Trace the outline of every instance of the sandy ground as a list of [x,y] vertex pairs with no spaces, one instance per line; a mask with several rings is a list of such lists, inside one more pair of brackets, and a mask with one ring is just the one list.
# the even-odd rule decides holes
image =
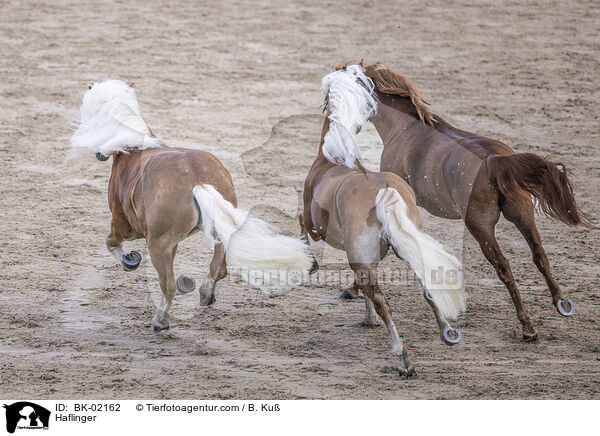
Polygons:
[[[341,252],[314,245],[323,268],[314,280],[287,294],[268,297],[230,276],[218,286],[216,305],[199,308],[196,294],[175,298],[171,331],[155,335],[149,326],[160,290],[143,241],[127,244],[145,256],[138,271],[124,274],[103,246],[110,218],[105,195],[111,164],[89,159],[65,160],[69,137],[86,84],[116,76],[135,83],[146,120],[154,131],[168,144],[208,150],[220,158],[232,173],[242,207],[252,208],[289,234],[296,234],[299,189],[316,149],[320,126],[320,79],[337,63],[350,59],[383,60],[412,79],[431,100],[434,111],[460,127],[500,139],[520,151],[533,151],[562,161],[570,168],[580,205],[594,217],[600,216],[599,197],[600,8],[597,2],[460,2],[432,1],[413,5],[309,1],[294,6],[271,0],[247,4],[148,1],[91,3],[59,0],[49,2],[0,0],[0,192],[0,398],[233,398],[420,399],[561,398],[600,399],[600,288],[598,230],[573,229],[539,216],[538,223],[556,278],[577,307],[572,319],[559,317],[522,237],[504,220],[496,230],[541,337],[537,344],[520,342],[520,327],[508,294],[460,222],[442,220],[423,212],[425,229],[462,257],[468,274],[469,310],[458,323],[464,334],[463,343],[451,349],[441,343],[431,311],[421,296],[421,287],[410,280],[382,284],[419,375],[410,381],[398,379],[386,329],[360,327],[364,301],[342,302],[336,297],[350,277]],[[199,234],[181,243],[175,271],[200,279],[208,269],[210,249]],[[367,166],[376,170],[381,146],[371,125],[362,133]],[[405,266],[390,254],[380,269],[407,271]]]

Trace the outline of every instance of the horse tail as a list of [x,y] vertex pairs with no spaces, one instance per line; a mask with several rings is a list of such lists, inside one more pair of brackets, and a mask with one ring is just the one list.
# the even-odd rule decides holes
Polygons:
[[562,163],[556,163],[533,153],[518,153],[504,156],[499,155],[487,157],[487,166],[490,183],[497,186],[500,192],[506,199],[516,201],[531,201],[531,196],[538,200],[540,208],[545,214],[572,226],[580,225],[591,226],[589,219],[579,208],[574,197],[572,186],[565,167]]
[[286,290],[299,283],[303,273],[313,271],[316,262],[306,242],[279,234],[267,223],[234,206],[221,195],[212,185],[205,184],[193,187],[193,194],[201,213],[202,228],[205,236],[211,243],[222,242],[225,248],[228,267],[242,276],[248,283],[265,291]]
[[457,258],[445,251],[441,244],[431,237],[421,232],[408,216],[408,208],[404,200],[396,190],[390,187],[379,190],[377,195],[376,214],[384,229],[384,235],[398,257],[406,261],[422,282],[424,287],[445,317],[451,319],[455,319],[466,310],[466,302],[467,296],[462,278],[461,264]]

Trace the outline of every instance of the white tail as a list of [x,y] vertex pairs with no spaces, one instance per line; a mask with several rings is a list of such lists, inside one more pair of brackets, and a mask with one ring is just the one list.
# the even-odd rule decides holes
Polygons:
[[287,290],[298,284],[303,274],[311,269],[314,259],[307,244],[298,239],[277,234],[269,224],[252,216],[246,211],[236,208],[228,201],[211,185],[204,184],[193,187],[193,194],[200,209],[204,236],[213,244],[218,241],[222,242],[225,248],[228,268],[242,276],[248,283],[265,291],[280,291]]
[[383,226],[386,238],[393,247],[398,255],[407,262],[421,280],[425,288],[429,293],[445,318],[455,319],[466,310],[466,294],[462,277],[461,265],[458,259],[445,251],[441,244],[431,237],[421,232],[409,218],[407,214],[407,205],[397,191],[393,187],[379,190],[377,195],[376,214]]

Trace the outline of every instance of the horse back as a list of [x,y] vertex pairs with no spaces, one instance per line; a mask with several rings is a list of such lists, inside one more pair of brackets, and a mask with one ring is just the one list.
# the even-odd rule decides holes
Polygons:
[[210,184],[228,201],[237,207],[237,200],[231,176],[219,160],[213,155],[205,151],[170,147],[163,147],[156,149],[149,149],[117,157],[118,162],[114,163],[109,186],[109,202],[113,215],[123,215],[136,234],[148,238],[148,220],[159,223],[164,227],[170,226],[193,227],[197,224],[199,218],[192,192],[193,187],[197,185]]

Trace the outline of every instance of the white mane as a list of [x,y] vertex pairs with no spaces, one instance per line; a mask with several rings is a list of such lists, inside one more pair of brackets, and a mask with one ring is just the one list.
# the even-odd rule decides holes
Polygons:
[[374,95],[374,85],[371,79],[364,74],[364,69],[359,65],[351,65],[343,69],[326,75],[322,81],[322,90],[325,100],[325,104],[329,105],[330,114],[329,118],[330,124],[329,129],[324,138],[323,151],[324,155],[330,162],[352,168],[356,168],[355,160],[360,160],[360,152],[356,142],[356,136],[362,127],[376,112],[377,101]]
[[139,110],[138,101],[134,89],[120,80],[112,79],[95,85],[84,95],[80,113],[80,124],[70,140],[73,153],[77,155],[99,152],[106,156],[116,152],[125,152],[133,148],[143,149],[155,147],[160,147],[160,140],[151,133]]

